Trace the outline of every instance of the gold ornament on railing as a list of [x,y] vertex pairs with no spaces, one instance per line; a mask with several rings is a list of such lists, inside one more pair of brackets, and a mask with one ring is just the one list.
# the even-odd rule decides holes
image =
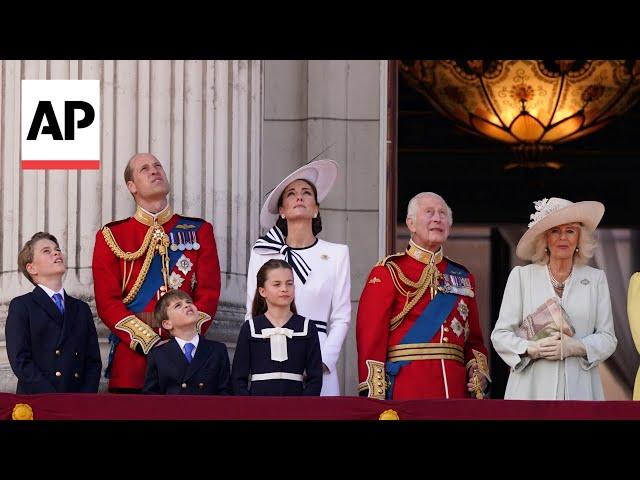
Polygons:
[[12,420],[34,420],[33,410],[29,404],[19,403],[14,406],[12,413]]
[[387,409],[380,414],[379,419],[380,420],[400,420],[400,419],[396,411],[392,409]]

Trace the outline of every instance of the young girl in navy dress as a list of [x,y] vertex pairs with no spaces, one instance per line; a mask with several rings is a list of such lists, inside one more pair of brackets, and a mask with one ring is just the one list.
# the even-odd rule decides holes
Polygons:
[[318,336],[315,325],[308,319],[297,314],[294,299],[295,291],[292,267],[283,260],[271,259],[262,265],[257,274],[257,285],[252,308],[252,317],[245,322],[240,331],[232,367],[232,382],[234,395],[271,396],[319,395],[322,387],[322,361]]

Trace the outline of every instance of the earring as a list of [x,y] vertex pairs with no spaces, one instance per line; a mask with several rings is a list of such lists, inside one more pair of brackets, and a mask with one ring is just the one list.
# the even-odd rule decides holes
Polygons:
[[285,215],[281,215],[281,217],[283,220],[286,219]]
[[544,250],[548,255],[549,251],[548,246],[547,248],[546,246]]
[[317,218],[318,214],[316,214],[318,213],[314,214],[313,218],[315,218],[313,219]]
[[575,252],[575,254],[578,254],[579,252],[579,247],[576,247]]

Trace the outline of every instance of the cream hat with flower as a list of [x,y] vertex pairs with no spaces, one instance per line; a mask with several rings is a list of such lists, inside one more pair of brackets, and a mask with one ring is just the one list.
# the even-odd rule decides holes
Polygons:
[[528,229],[521,238],[516,249],[516,254],[519,258],[530,261],[535,252],[536,242],[539,236],[551,228],[560,225],[579,222],[590,232],[595,231],[604,214],[605,208],[602,203],[595,201],[572,202],[563,198],[552,197],[533,202],[536,210],[530,217],[531,221],[528,225]]

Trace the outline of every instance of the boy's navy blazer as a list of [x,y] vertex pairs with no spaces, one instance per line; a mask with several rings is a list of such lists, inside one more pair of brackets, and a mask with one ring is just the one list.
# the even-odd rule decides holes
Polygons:
[[226,346],[222,343],[210,340],[200,336],[197,348],[191,363],[188,363],[181,348],[174,338],[163,344],[153,348],[149,353],[143,393],[229,395],[230,391],[230,364]]
[[16,394],[67,392],[96,393],[98,389],[102,364],[95,325],[89,306],[85,302],[70,296],[65,292],[65,311],[62,315],[54,302],[42,288],[37,285],[32,292],[16,297],[10,302],[5,329],[6,346],[9,362],[18,379]]

